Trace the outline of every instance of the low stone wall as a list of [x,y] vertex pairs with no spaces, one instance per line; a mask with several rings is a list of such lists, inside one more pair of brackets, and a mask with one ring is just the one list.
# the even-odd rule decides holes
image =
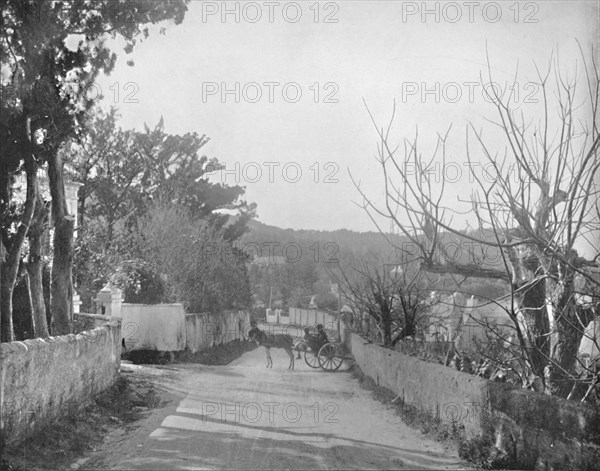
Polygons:
[[248,312],[244,311],[228,311],[223,313],[213,314],[207,313],[195,314],[193,313],[185,315],[186,348],[193,352],[205,350],[211,348],[212,346],[233,341],[233,340],[245,338],[250,327],[250,316]]
[[2,366],[0,380],[0,426],[2,442],[19,442],[47,423],[82,406],[96,395],[113,385],[118,377],[121,349],[121,326],[119,322],[110,322],[86,332],[57,337],[53,337],[0,344],[0,361]]
[[75,316],[75,324],[80,329],[93,327],[115,319],[120,319],[122,323],[122,336],[127,352],[139,351],[178,352],[188,349],[194,352],[198,350],[205,350],[216,344],[226,343],[236,339],[244,338],[250,327],[250,316],[248,312],[242,311],[230,311],[214,314],[209,313],[195,314],[186,314],[182,304],[156,304],[152,305],[123,303],[120,310],[122,318],[103,315],[81,314]]
[[463,427],[467,439],[482,438],[490,441],[500,450],[520,469],[593,470],[600,464],[600,412],[584,404],[513,388],[501,383],[493,382],[440,365],[423,361],[367,342],[356,334],[344,331],[344,340],[362,371],[379,385],[394,391],[406,406],[414,407],[444,421]]
[[75,334],[94,329],[94,328],[102,326],[111,321],[121,321],[121,317],[110,317],[105,315],[86,313],[74,313],[73,325],[74,325],[73,329]]

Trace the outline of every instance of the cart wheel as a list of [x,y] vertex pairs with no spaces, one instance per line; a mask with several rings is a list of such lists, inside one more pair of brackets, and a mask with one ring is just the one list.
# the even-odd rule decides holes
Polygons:
[[343,357],[337,355],[337,347],[335,344],[329,343],[320,348],[318,355],[318,360],[321,367],[326,370],[330,371],[334,371],[340,368],[343,362]]
[[318,356],[312,351],[308,350],[304,352],[304,358],[307,365],[312,368],[319,368],[320,364]]

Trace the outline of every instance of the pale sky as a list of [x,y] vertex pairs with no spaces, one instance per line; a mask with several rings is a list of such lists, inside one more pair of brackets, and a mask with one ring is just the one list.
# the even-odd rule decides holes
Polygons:
[[[539,97],[538,90],[529,83],[535,79],[533,60],[543,69],[554,52],[564,70],[573,70],[576,59],[581,62],[576,39],[587,49],[600,46],[598,2],[560,1],[528,2],[428,2],[425,6],[433,12],[422,17],[423,2],[353,1],[328,2],[191,2],[183,25],[167,27],[166,35],[153,34],[129,56],[121,53],[113,75],[98,81],[104,95],[103,106],[116,102],[122,116],[121,127],[143,129],[144,121],[152,127],[163,115],[167,133],[197,132],[212,138],[204,152],[226,164],[231,174],[215,174],[212,180],[245,185],[247,200],[258,203],[258,220],[285,228],[331,230],[343,228],[359,231],[377,230],[363,210],[351,202],[361,198],[349,179],[348,170],[359,180],[364,191],[376,200],[383,195],[381,170],[374,159],[378,139],[362,99],[366,102],[380,125],[387,124],[395,98],[398,110],[391,141],[398,142],[413,135],[417,125],[424,154],[434,149],[436,134],[453,125],[449,145],[451,160],[465,170],[448,190],[448,202],[469,198],[470,184],[464,156],[465,125],[468,119],[482,125],[484,116],[495,118],[493,106],[484,100],[479,75],[486,72],[486,43],[496,82],[510,81],[518,68],[519,103],[527,113],[536,105],[524,104]],[[497,141],[497,152],[502,152],[505,144]],[[136,63],[132,68],[125,64],[129,58]],[[224,6],[232,13],[222,17]],[[224,87],[233,92],[222,97]]]

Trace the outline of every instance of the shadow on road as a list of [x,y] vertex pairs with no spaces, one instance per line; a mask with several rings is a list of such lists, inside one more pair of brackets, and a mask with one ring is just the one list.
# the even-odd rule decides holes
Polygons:
[[[160,433],[155,434],[156,441],[153,445],[152,452],[129,462],[123,461],[119,464],[123,466],[131,465],[138,469],[246,469],[249,462],[254,469],[331,469],[333,462],[336,469],[390,469],[390,464],[394,464],[394,469],[462,469],[454,466],[456,462],[438,453],[422,452],[400,447],[391,447],[361,440],[353,440],[329,434],[309,432],[296,432],[275,427],[258,427],[232,422],[225,424],[232,429],[227,432],[204,431],[196,430],[191,433],[188,427],[161,427]],[[223,425],[222,421],[203,416],[196,416],[195,420]],[[249,442],[248,434],[237,429],[250,429],[253,439]],[[197,452],[201,443],[202,453]]]

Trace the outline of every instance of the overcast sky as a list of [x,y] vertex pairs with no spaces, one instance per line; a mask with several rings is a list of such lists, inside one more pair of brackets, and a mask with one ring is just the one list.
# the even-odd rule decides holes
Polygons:
[[[114,74],[98,82],[104,94],[103,106],[116,103],[120,110],[122,127],[143,129],[143,122],[153,125],[163,116],[167,133],[197,132],[212,138],[204,152],[226,164],[231,173],[213,175],[213,180],[245,185],[247,199],[258,204],[259,221],[283,227],[328,230],[343,228],[360,231],[376,230],[364,211],[351,202],[362,200],[349,178],[348,170],[374,200],[382,197],[382,176],[375,158],[378,139],[364,104],[364,99],[380,126],[388,121],[394,99],[398,110],[391,140],[398,142],[418,130],[424,154],[433,149],[437,132],[443,132],[452,124],[449,149],[455,170],[465,165],[464,144],[467,120],[483,125],[483,116],[495,117],[493,107],[483,97],[479,73],[486,73],[486,44],[496,82],[510,81],[518,67],[518,105],[531,112],[540,95],[531,82],[536,80],[532,61],[545,68],[552,53],[558,55],[562,69],[572,71],[579,54],[576,38],[587,48],[599,46],[599,2],[555,1],[531,2],[410,2],[388,1],[288,2],[192,2],[183,24],[167,27],[166,35],[153,34],[128,56],[121,52]],[[450,204],[469,197],[469,176],[467,170],[454,177],[446,201]],[[490,133],[490,141],[500,154],[505,146]],[[128,59],[135,61],[133,68],[125,64]]]

